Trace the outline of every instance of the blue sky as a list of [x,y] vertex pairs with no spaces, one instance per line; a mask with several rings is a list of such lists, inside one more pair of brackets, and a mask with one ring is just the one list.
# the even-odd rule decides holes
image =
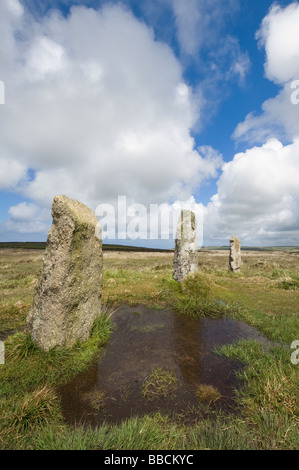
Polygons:
[[[95,210],[99,204],[107,203],[116,206],[118,196],[127,196],[129,203],[172,205],[175,201],[196,203],[204,213],[204,245],[225,245],[232,234],[239,236],[245,245],[298,245],[299,225],[298,157],[299,135],[299,106],[291,102],[291,84],[299,79],[299,3],[291,1],[209,0],[176,0],[70,1],[2,0],[0,6],[0,79],[5,85],[5,103],[0,106],[0,241],[45,240],[51,223],[51,204],[55,194],[64,194],[82,201]],[[137,240],[136,245],[163,246],[159,241]]]

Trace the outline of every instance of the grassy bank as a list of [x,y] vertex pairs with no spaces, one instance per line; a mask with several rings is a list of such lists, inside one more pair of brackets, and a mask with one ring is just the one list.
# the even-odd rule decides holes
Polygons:
[[[1,399],[0,448],[5,449],[215,449],[299,449],[299,424],[298,389],[299,365],[292,365],[290,344],[299,337],[299,254],[289,251],[243,252],[243,266],[240,274],[232,274],[227,270],[228,254],[224,250],[202,251],[199,255],[199,275],[180,286],[171,280],[172,254],[109,251],[104,253],[104,278],[103,301],[110,311],[122,304],[136,305],[140,303],[158,308],[171,307],[183,315],[197,316],[208,315],[213,317],[228,315],[247,322],[263,333],[269,340],[265,345],[250,340],[222,347],[217,353],[229,358],[241,360],[246,366],[239,373],[242,385],[237,394],[240,411],[236,414],[219,414],[206,405],[204,416],[200,413],[198,422],[188,426],[160,414],[129,419],[117,426],[104,425],[94,429],[81,426],[73,427],[63,421],[57,387],[87,367],[96,356],[102,353],[112,327],[109,315],[105,315],[96,323],[90,340],[67,351],[52,351],[45,353],[37,349],[23,329],[30,306],[42,258],[42,251],[34,250],[9,249],[0,251],[0,339],[13,331],[19,331],[5,341],[6,363],[0,367],[0,391]],[[151,377],[145,393],[157,393],[157,377]]]

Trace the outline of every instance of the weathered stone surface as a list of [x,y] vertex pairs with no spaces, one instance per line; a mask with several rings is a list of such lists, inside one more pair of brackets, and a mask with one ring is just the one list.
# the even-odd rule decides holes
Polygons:
[[48,350],[55,347],[68,348],[75,344],[78,339],[84,341],[88,339],[94,320],[100,313],[102,285],[102,251],[101,228],[95,215],[88,207],[81,203],[63,196],[58,196],[54,198],[52,209],[53,222],[49,234],[41,272],[36,287],[32,307],[27,319],[28,328],[34,340],[41,349]]
[[4,365],[5,363],[5,349],[4,342],[2,341],[0,341],[0,365]]
[[198,270],[198,248],[196,218],[194,212],[187,210],[183,210],[179,219],[176,237],[173,267],[173,279],[180,282],[190,274],[195,274]]
[[240,239],[235,236],[232,236],[230,240],[230,248],[229,263],[229,267],[230,271],[235,272],[236,272],[240,271],[241,265],[241,243]]

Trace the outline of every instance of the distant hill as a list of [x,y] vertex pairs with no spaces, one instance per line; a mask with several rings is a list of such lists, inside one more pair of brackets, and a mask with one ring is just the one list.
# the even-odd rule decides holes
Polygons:
[[[122,245],[103,244],[103,251],[120,251],[143,252],[171,252],[174,250],[158,249],[142,247],[138,247]],[[27,249],[44,250],[46,247],[46,242],[0,242],[0,249]]]
[[[125,245],[103,244],[103,251],[115,251],[138,252],[161,252],[170,253],[174,251],[173,249],[164,249],[152,248],[129,246]],[[0,242],[0,249],[6,249],[10,248],[19,249],[27,249],[44,250],[46,246],[46,242]],[[290,252],[299,250],[299,247],[293,246],[290,247],[286,246],[282,246],[250,247],[242,246],[242,251],[259,251],[263,252],[268,251],[288,251]],[[229,250],[229,246],[205,246],[201,248],[201,251],[208,251],[221,250],[225,251]]]
[[10,248],[19,249],[39,249],[44,250],[46,246],[46,242],[0,242],[0,249],[6,249]]
[[[295,246],[273,246],[257,247],[253,247],[241,246],[241,250],[244,251],[294,251],[299,250],[299,247]],[[203,247],[202,246],[201,251],[218,250],[228,250],[231,248],[228,246],[218,246],[220,247],[214,246],[210,246],[212,247]]]

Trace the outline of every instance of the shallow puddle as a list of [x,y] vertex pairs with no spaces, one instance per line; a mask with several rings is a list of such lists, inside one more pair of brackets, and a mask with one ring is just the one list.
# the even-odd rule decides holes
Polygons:
[[[197,394],[199,386],[208,385],[217,391],[218,398],[212,406],[220,407],[227,412],[233,412],[236,406],[234,400],[234,391],[238,385],[235,372],[243,366],[237,361],[228,360],[212,352],[215,348],[244,339],[265,340],[254,328],[244,323],[227,318],[215,319],[208,318],[194,319],[179,315],[169,310],[153,310],[143,306],[133,307],[124,306],[118,309],[113,317],[116,327],[107,345],[105,354],[87,370],[59,389],[62,401],[63,414],[66,421],[72,423],[86,423],[95,426],[104,422],[117,423],[124,419],[157,411],[171,415],[180,415],[181,419],[189,421],[198,417],[199,398]],[[166,371],[174,380],[166,386],[161,378],[156,382],[150,377],[154,370],[163,375]],[[209,393],[203,398],[206,407],[214,397]],[[152,395],[144,394],[145,390],[150,391]]]

